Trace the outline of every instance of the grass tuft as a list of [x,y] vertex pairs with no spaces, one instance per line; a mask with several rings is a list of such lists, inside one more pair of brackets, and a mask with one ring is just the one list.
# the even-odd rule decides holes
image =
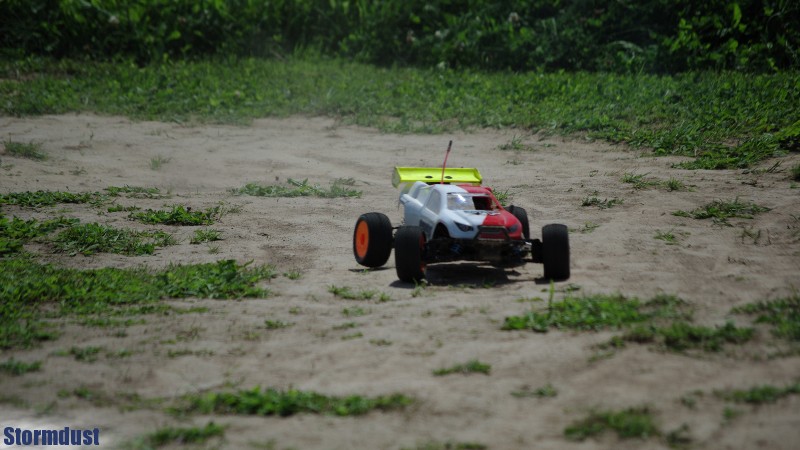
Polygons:
[[18,376],[26,374],[26,373],[39,371],[41,367],[41,361],[36,361],[29,363],[18,361],[12,358],[0,364],[0,371],[14,376]]
[[8,140],[8,141],[3,142],[6,153],[13,156],[35,160],[40,161],[47,159],[47,155],[42,152],[42,143],[35,142],[31,141],[27,143],[12,141]]
[[210,242],[222,240],[220,231],[211,229],[199,229],[194,232],[193,236],[190,241],[191,244],[198,244],[206,242]]
[[172,444],[186,445],[187,444],[197,444],[205,442],[211,438],[224,436],[225,431],[225,427],[209,421],[204,427],[172,428],[174,427],[161,428],[150,434],[146,438],[147,443],[154,447],[160,447]]
[[260,185],[256,183],[248,183],[243,187],[233,191],[235,194],[243,194],[262,197],[294,197],[309,196],[326,198],[347,197],[360,197],[362,192],[351,187],[356,183],[352,178],[345,179],[341,178],[334,180],[329,188],[325,189],[317,185],[310,185],[307,179],[300,181],[289,178],[287,182],[289,186],[277,185]]
[[720,200],[714,201],[702,207],[689,212],[680,210],[672,213],[673,215],[681,217],[688,217],[701,220],[711,218],[715,223],[729,225],[727,219],[732,218],[737,218],[752,219],[757,214],[770,211],[770,208],[757,205],[751,202],[747,203],[740,201],[738,197],[732,201],[724,201]]
[[772,333],[776,336],[793,341],[800,341],[800,293],[794,293],[792,296],[779,299],[748,304],[740,307],[734,308],[732,312],[740,314],[757,315],[756,323],[764,323],[772,326]]
[[715,392],[715,395],[726,400],[738,403],[747,403],[755,405],[774,403],[780,399],[792,395],[796,395],[800,394],[800,383],[795,383],[784,387],[778,387],[770,385],[766,385],[756,386],[746,390],[732,390]]
[[35,192],[20,192],[5,194],[0,194],[0,205],[4,204],[15,205],[25,207],[34,207],[51,206],[56,204],[65,203],[81,204],[86,203],[99,204],[106,200],[106,196],[99,193],[75,193],[55,191],[44,191],[40,190]]
[[447,368],[437,369],[432,372],[436,376],[443,376],[453,374],[466,374],[479,373],[487,375],[490,375],[491,369],[491,365],[476,360],[472,360],[462,364],[457,364]]
[[177,244],[177,242],[172,235],[161,231],[138,231],[127,229],[120,229],[95,223],[72,226],[58,234],[54,240],[57,249],[73,256],[79,253],[88,256],[97,253],[115,253],[129,256],[150,255],[154,253],[155,249]]
[[581,206],[586,207],[591,206],[595,206],[601,209],[609,209],[624,202],[624,200],[615,197],[611,199],[601,199],[595,196],[586,196],[582,201]]
[[220,211],[219,207],[214,207],[203,210],[197,210],[193,211],[191,207],[186,207],[182,205],[174,205],[170,211],[148,209],[141,212],[133,212],[128,216],[132,219],[148,224],[158,224],[187,226],[200,225],[211,225],[220,215]]
[[386,411],[404,408],[412,403],[412,399],[402,394],[395,394],[387,396],[369,397],[354,395],[343,397],[328,396],[311,391],[304,391],[293,389],[283,391],[271,388],[263,389],[257,386],[251,389],[228,393],[212,393],[189,395],[182,400],[185,404],[174,409],[178,413],[223,414],[230,414],[286,417],[301,413],[324,414],[340,416],[353,416],[362,415],[374,410],[382,410]]
[[603,433],[608,430],[615,431],[620,439],[635,438],[647,439],[652,436],[658,436],[660,432],[654,423],[650,410],[646,406],[636,408],[630,408],[620,411],[593,411],[585,418],[567,427],[564,431],[565,436],[570,440],[581,441]]

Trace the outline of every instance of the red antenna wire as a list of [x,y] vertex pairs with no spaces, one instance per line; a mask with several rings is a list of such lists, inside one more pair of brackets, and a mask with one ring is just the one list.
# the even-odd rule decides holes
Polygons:
[[445,169],[446,167],[448,157],[451,150],[452,144],[452,140],[450,140],[448,146],[443,164],[442,169],[441,183],[439,184],[444,184]]

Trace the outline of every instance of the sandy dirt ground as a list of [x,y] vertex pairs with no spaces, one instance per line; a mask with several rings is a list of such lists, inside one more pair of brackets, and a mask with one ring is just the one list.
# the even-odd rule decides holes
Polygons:
[[[545,223],[564,223],[571,229],[572,278],[556,285],[556,300],[572,289],[572,295],[616,293],[647,299],[659,293],[675,294],[695,306],[695,322],[713,326],[731,320],[747,326],[751,319],[730,313],[735,305],[787,296],[800,286],[800,189],[793,188],[786,169],[799,161],[798,155],[786,157],[777,171],[687,171],[669,167],[681,158],[652,158],[642,151],[571,137],[532,135],[513,130],[431,135],[395,135],[341,124],[330,118],[259,119],[250,126],[189,126],[81,114],[27,118],[0,117],[2,140],[42,142],[47,161],[31,161],[0,153],[0,192],[35,190],[101,191],[108,186],[153,186],[171,194],[169,199],[119,198],[118,203],[152,209],[179,203],[202,209],[223,203],[231,212],[210,228],[221,230],[224,241],[191,246],[189,239],[196,227],[163,227],[182,242],[141,258],[107,254],[70,257],[41,242],[25,246],[46,261],[77,268],[152,266],[232,259],[277,265],[279,272],[300,271],[299,281],[280,276],[269,282],[270,298],[242,300],[175,300],[172,305],[208,307],[207,313],[144,317],[145,323],[122,328],[84,327],[69,317],[57,323],[61,337],[32,349],[3,351],[1,360],[43,361],[41,370],[18,377],[0,375],[0,421],[3,427],[100,427],[102,448],[115,448],[164,426],[202,426],[211,420],[227,426],[224,439],[207,443],[211,448],[410,449],[430,443],[481,443],[492,449],[617,449],[668,448],[665,438],[619,440],[612,432],[579,443],[564,439],[564,428],[593,410],[648,406],[664,435],[687,424],[692,449],[793,449],[800,443],[800,396],[760,406],[727,403],[713,394],[714,390],[793,383],[800,374],[800,356],[775,356],[788,348],[759,327],[756,342],[715,353],[675,353],[644,345],[631,345],[604,359],[596,347],[619,332],[552,331],[545,333],[500,330],[505,317],[545,305],[520,299],[547,298],[549,285],[537,283],[543,269],[535,263],[510,271],[468,264],[432,265],[428,270],[430,285],[422,290],[396,280],[393,257],[383,270],[364,271],[353,259],[351,238],[356,217],[371,210],[387,213],[395,226],[402,220],[390,174],[394,166],[440,166],[448,140],[455,141],[449,166],[479,168],[487,185],[510,193],[514,204],[527,208],[535,238]],[[258,386],[312,390],[330,395],[403,393],[417,399],[408,409],[346,418],[302,414],[287,418],[227,416],[175,418],[159,407],[121,408],[131,393],[145,399],[172,398],[188,393]],[[336,178],[354,178],[361,198],[265,198],[233,195],[230,190],[248,183],[283,184],[289,177],[327,186]],[[669,214],[736,197],[773,209],[752,219],[732,219],[729,227]],[[61,215],[135,229],[154,229],[89,205],[60,205],[35,210],[3,206],[4,215],[41,218]],[[646,174],[653,179],[677,178],[692,189],[672,192],[662,188],[636,189],[620,181],[624,173]],[[433,376],[431,371],[476,359],[492,365],[491,374]],[[328,292],[330,285],[385,293],[391,301],[341,299]],[[89,364],[61,354],[70,347],[102,347],[98,360]],[[549,385],[557,390],[555,398],[515,397],[512,392]],[[625,202],[609,209],[581,206],[584,197],[620,198]],[[107,395],[105,402],[57,395],[80,387]],[[295,323],[286,329],[266,329],[265,319]],[[676,246],[654,238],[657,232],[673,232]],[[521,152],[499,148],[514,139],[526,146]],[[362,308],[363,316],[346,316],[344,308]],[[157,171],[150,167],[153,157],[166,161]],[[125,349],[128,357],[112,357]]]

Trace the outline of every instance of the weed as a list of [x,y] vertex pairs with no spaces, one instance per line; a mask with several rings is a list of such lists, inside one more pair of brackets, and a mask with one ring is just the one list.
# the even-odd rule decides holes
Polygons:
[[664,184],[665,188],[669,191],[682,191],[686,189],[686,185],[681,181],[675,178],[669,178]]
[[345,308],[342,310],[342,314],[347,317],[359,317],[368,314],[368,312],[362,308],[358,307],[354,307],[350,308]]
[[235,194],[243,194],[262,197],[291,197],[310,196],[327,198],[344,197],[360,197],[363,192],[350,188],[354,183],[354,179],[338,179],[333,181],[330,188],[326,190],[317,185],[312,185],[308,184],[308,179],[301,181],[294,180],[289,178],[287,182],[290,186],[272,185],[260,185],[256,183],[248,183],[243,187],[233,191]]
[[712,218],[715,223],[729,225],[727,219],[732,218],[737,218],[752,219],[755,215],[763,212],[770,211],[770,208],[759,206],[752,202],[748,203],[741,202],[738,197],[732,201],[724,201],[718,200],[696,209],[690,212],[680,210],[672,213],[673,215],[681,217],[690,217],[696,219],[705,219]]
[[666,442],[670,448],[688,448],[692,441],[690,434],[689,435],[690,430],[688,425],[684,423],[678,428],[674,430],[669,431],[665,437]]
[[658,230],[654,236],[655,239],[664,241],[667,245],[673,245],[677,244],[677,239],[675,235],[672,230],[664,232]]
[[596,223],[592,222],[585,222],[583,226],[580,229],[576,230],[580,233],[590,233],[594,231],[596,229],[600,227],[600,225]]
[[148,435],[145,439],[150,446],[157,447],[166,446],[170,444],[179,444],[181,445],[202,443],[212,438],[224,436],[225,430],[225,426],[217,425],[213,422],[209,422],[203,427],[176,428],[170,427],[159,429]]
[[194,234],[190,241],[191,244],[199,244],[205,242],[209,242],[221,240],[220,231],[211,229],[199,229],[194,231]]
[[302,277],[302,273],[300,271],[296,270],[291,270],[286,272],[285,273],[284,271],[283,276],[291,280],[297,280],[301,278]]
[[79,253],[87,256],[96,253],[117,253],[130,256],[139,255],[148,255],[153,254],[156,248],[162,248],[177,243],[173,236],[161,231],[138,231],[127,229],[119,229],[95,223],[80,225],[75,225],[59,233],[54,240],[57,249],[72,255]]
[[107,191],[109,196],[113,197],[117,197],[121,194],[126,194],[126,197],[133,198],[163,198],[165,197],[158,188],[150,188],[131,186],[126,185],[121,187],[111,186],[103,190]]
[[609,209],[624,202],[623,200],[615,197],[611,199],[604,199],[602,200],[595,196],[588,196],[583,199],[581,206],[585,207],[590,206],[595,206],[601,209]]
[[567,427],[564,431],[565,436],[570,440],[581,441],[609,430],[615,431],[620,439],[637,438],[646,439],[652,436],[658,436],[660,432],[654,423],[650,410],[646,407],[630,408],[620,411],[593,411],[585,418]]
[[790,176],[792,180],[796,181],[800,181],[800,163],[799,163],[792,166],[791,171],[791,175]]
[[512,396],[520,398],[533,397],[544,398],[548,398],[557,396],[557,390],[549,383],[536,389],[531,390],[530,387],[526,386],[519,390],[511,393]]
[[109,268],[90,270],[74,270],[45,265],[23,258],[0,259],[0,348],[30,345],[38,341],[55,338],[55,334],[46,328],[42,320],[44,309],[55,309],[54,315],[104,316],[120,314],[155,314],[170,310],[169,306],[156,303],[161,297],[181,298],[185,297],[218,298],[267,297],[269,291],[255,286],[257,282],[274,276],[274,268],[267,266],[250,267],[228,260],[212,263],[182,266],[172,265],[158,272],[152,272],[145,269],[121,269]]
[[183,413],[218,414],[231,414],[286,417],[301,413],[326,414],[341,416],[363,415],[373,410],[392,410],[404,408],[412,403],[412,399],[402,394],[395,394],[387,396],[369,397],[354,395],[343,397],[328,396],[311,391],[302,391],[294,389],[283,391],[271,388],[263,389],[257,386],[251,389],[234,392],[195,394],[184,397],[183,405],[173,408],[175,412]]
[[741,314],[756,315],[756,323],[764,323],[772,326],[772,333],[776,336],[793,341],[800,341],[800,293],[795,292],[792,296],[773,300],[754,303],[749,304],[739,307],[733,309],[733,313]]
[[431,441],[417,445],[414,449],[404,448],[400,450],[487,450],[489,447],[484,444],[473,442],[454,442],[450,441],[444,442]]
[[385,339],[372,339],[368,342],[373,345],[380,346],[388,346],[392,345],[392,341]]
[[170,211],[148,209],[144,211],[130,214],[129,218],[148,224],[159,224],[188,226],[199,225],[211,225],[219,216],[219,207],[215,207],[209,208],[203,211],[193,211],[191,207],[186,207],[182,205],[174,205]]
[[341,340],[348,340],[360,338],[364,336],[363,333],[359,332],[357,332],[355,333],[341,336]]
[[44,191],[40,190],[33,192],[28,191],[5,194],[0,194],[0,205],[5,204],[16,205],[24,207],[35,207],[50,206],[61,203],[71,203],[75,204],[90,203],[96,204],[106,200],[106,196],[99,193],[75,193],[55,191]]
[[111,213],[118,212],[130,212],[139,210],[142,209],[136,206],[129,206],[127,207],[117,204],[114,205],[107,208],[107,212]]
[[67,219],[62,217],[41,222],[35,219],[31,219],[26,221],[15,217],[9,220],[0,213],[0,257],[16,253],[22,250],[22,245],[30,240],[39,236],[45,235],[59,228],[68,227],[72,226],[79,221],[76,219]]
[[373,298],[378,292],[371,290],[363,290],[355,292],[349,287],[345,286],[339,287],[335,285],[330,285],[328,291],[334,295],[334,296],[350,300],[369,300]]
[[657,186],[661,184],[659,181],[644,178],[648,174],[643,174],[625,173],[621,180],[623,183],[632,184],[634,189],[644,189]]
[[739,328],[729,321],[725,325],[713,328],[693,325],[681,321],[673,323],[669,326],[657,329],[655,333],[663,339],[663,344],[669,349],[675,351],[682,351],[695,348],[699,348],[708,351],[719,351],[725,343],[741,344],[750,340],[753,336],[754,330],[750,328]]
[[31,372],[39,371],[41,367],[41,361],[36,361],[29,363],[18,361],[12,358],[0,364],[0,371],[15,376],[19,376]]
[[495,197],[502,206],[506,207],[512,199],[512,197],[508,189],[502,190],[497,190],[492,191]]
[[531,146],[524,144],[523,140],[523,136],[521,136],[514,134],[511,139],[507,142],[498,146],[498,149],[503,150],[510,150],[517,151],[528,150],[532,150]]
[[746,390],[738,390],[716,391],[715,395],[725,400],[740,403],[746,403],[755,405],[759,405],[769,403],[774,403],[780,399],[792,395],[796,395],[800,394],[800,382],[782,387],[778,387],[770,385],[766,385],[756,386]]
[[280,329],[289,327],[293,325],[294,325],[294,323],[279,321],[281,320],[271,320],[267,319],[269,320],[265,320],[265,325],[267,329]]
[[454,365],[448,368],[437,369],[432,372],[434,376],[443,376],[457,373],[464,374],[481,373],[486,375],[490,375],[491,365],[483,363],[477,360],[472,360],[466,363]]
[[636,299],[628,299],[620,295],[596,295],[591,297],[566,297],[563,301],[555,303],[548,302],[547,311],[540,312],[532,311],[522,316],[511,316],[506,318],[503,329],[510,330],[530,329],[539,332],[545,332],[550,328],[589,329],[598,329],[610,327],[621,327],[625,325],[645,320],[648,316],[640,312],[641,303]]
[[78,347],[73,347],[69,350],[69,354],[73,356],[76,361],[87,362],[91,363],[96,361],[101,350],[104,350],[100,347],[96,347],[91,346],[82,348]]
[[31,141],[27,143],[18,142],[9,140],[3,142],[6,153],[13,156],[41,161],[47,159],[47,155],[42,152],[42,143],[35,142]]
[[358,326],[358,324],[354,322],[347,322],[342,324],[332,327],[333,330],[341,330],[350,329],[354,328]]
[[164,157],[160,155],[158,155],[150,159],[150,166],[151,170],[160,170],[163,165],[171,161],[171,158],[167,157]]

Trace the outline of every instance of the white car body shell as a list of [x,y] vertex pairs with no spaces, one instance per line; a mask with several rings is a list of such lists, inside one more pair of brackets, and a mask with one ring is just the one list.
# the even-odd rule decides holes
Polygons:
[[478,227],[486,222],[487,216],[498,216],[502,214],[500,210],[490,209],[491,210],[452,208],[455,202],[465,201],[471,205],[470,197],[486,197],[486,195],[471,193],[459,186],[448,184],[435,184],[431,185],[418,181],[406,186],[401,192],[399,200],[404,209],[404,225],[418,226],[423,230],[426,240],[432,241],[437,225],[441,224],[445,226],[451,238],[460,239],[475,239],[479,231]]

